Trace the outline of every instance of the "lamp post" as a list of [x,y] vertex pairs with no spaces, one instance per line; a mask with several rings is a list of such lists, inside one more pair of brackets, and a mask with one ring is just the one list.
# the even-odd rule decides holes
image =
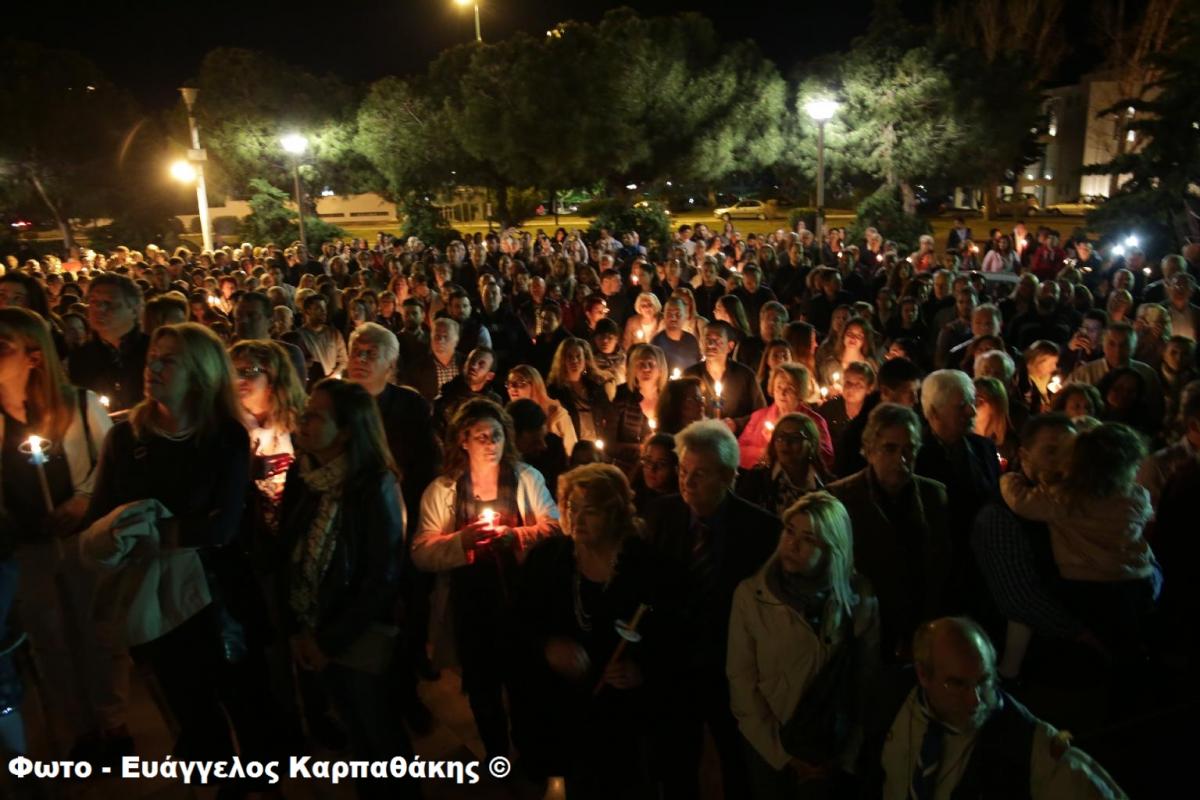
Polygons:
[[302,192],[299,170],[301,156],[307,151],[308,141],[306,137],[299,133],[290,133],[281,137],[281,144],[284,150],[294,156],[293,167],[295,198],[298,214],[298,225],[301,244],[307,253],[307,244],[303,219]]
[[818,125],[817,168],[817,204],[815,226],[816,230],[814,235],[818,246],[821,246],[824,227],[824,136],[825,124],[834,114],[837,110],[838,106],[835,101],[827,99],[816,99],[808,102],[805,107],[807,113]]
[[187,109],[191,141],[191,148],[188,153],[188,161],[193,170],[196,184],[197,199],[203,246],[204,250],[212,252],[213,244],[203,165],[206,160],[206,151],[200,147],[198,126],[194,113],[194,104],[198,93],[198,89],[181,86],[180,91]]
[[476,42],[482,43],[480,19],[480,12],[478,0],[455,0],[459,6],[474,5],[475,33]]

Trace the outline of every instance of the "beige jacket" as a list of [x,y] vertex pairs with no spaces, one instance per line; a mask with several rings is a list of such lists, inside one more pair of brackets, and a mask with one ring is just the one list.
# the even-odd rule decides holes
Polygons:
[[[744,737],[768,763],[777,769],[785,768],[791,757],[780,742],[780,729],[789,720],[806,691],[836,650],[836,624],[831,613],[826,612],[826,630],[816,632],[802,616],[775,596],[768,586],[766,576],[775,560],[773,556],[758,573],[742,582],[735,591],[729,629],[729,641],[726,672],[729,680],[732,710]],[[878,653],[879,622],[878,603],[865,579],[859,578],[857,588],[860,600],[855,610],[854,623],[855,636],[869,647],[869,652]],[[843,767],[851,767],[860,742],[855,734],[853,744],[843,756]]]
[[1154,556],[1143,532],[1152,515],[1149,495],[1145,488],[1136,485],[1125,495],[1089,499],[1084,503],[1072,502],[1053,487],[1031,485],[1023,475],[1009,473],[1001,478],[1001,491],[1006,504],[1020,517],[1049,524],[1054,558],[1063,579],[1083,581],[1124,581],[1149,577],[1153,571]]

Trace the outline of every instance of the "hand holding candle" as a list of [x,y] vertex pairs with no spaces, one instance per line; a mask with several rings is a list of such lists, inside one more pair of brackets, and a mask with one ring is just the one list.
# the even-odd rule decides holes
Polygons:
[[45,471],[45,465],[47,461],[46,453],[50,448],[50,442],[37,435],[32,435],[18,448],[21,452],[30,456],[30,461],[36,468],[38,474],[40,486],[47,513],[53,513],[54,505]]

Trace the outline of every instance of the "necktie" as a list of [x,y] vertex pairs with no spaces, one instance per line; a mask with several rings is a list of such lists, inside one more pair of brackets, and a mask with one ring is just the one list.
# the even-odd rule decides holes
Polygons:
[[693,540],[692,545],[692,560],[689,566],[689,572],[697,587],[706,588],[712,584],[716,569],[716,558],[713,550],[712,531],[710,527],[698,520],[692,526]]
[[928,725],[922,741],[916,766],[913,773],[909,794],[909,800],[932,800],[936,787],[943,751],[945,728],[933,719],[928,719]]

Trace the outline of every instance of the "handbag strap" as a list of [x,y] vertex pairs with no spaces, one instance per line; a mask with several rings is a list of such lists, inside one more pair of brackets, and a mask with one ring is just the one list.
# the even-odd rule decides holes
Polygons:
[[96,465],[96,453],[90,426],[87,392],[85,388],[77,388],[77,404],[81,419],[89,456],[90,468],[94,469]]

